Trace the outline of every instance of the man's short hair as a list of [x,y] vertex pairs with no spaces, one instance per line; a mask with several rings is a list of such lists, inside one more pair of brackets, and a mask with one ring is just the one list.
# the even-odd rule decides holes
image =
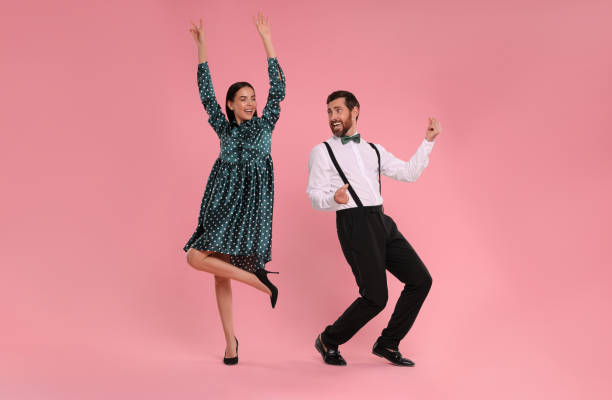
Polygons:
[[[342,90],[338,90],[330,94],[327,98],[327,104],[339,98],[344,98],[346,106],[351,112],[356,106],[360,111],[360,105],[358,101],[354,95],[350,92]],[[358,120],[359,115],[357,115]]]

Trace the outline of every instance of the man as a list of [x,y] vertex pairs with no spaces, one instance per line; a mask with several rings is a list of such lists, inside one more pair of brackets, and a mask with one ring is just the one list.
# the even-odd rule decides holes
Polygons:
[[362,139],[357,131],[357,122],[360,111],[360,104],[352,93],[345,91],[335,91],[327,97],[327,108],[329,124],[334,136],[311,149],[309,163],[309,178],[307,192],[314,209],[336,211],[336,223],[340,245],[356,279],[360,295],[338,319],[316,338],[315,347],[321,354],[325,363],[333,365],[347,365],[337,347],[349,340],[354,334],[385,307],[388,297],[386,274],[387,270],[405,284],[390,321],[374,344],[373,353],[396,365],[413,366],[413,361],[402,357],[397,347],[411,327],[429,291],[432,281],[430,274],[414,250],[398,230],[394,221],[383,213],[380,180],[380,174],[402,181],[413,182],[418,178],[428,163],[434,139],[441,131],[440,123],[434,118],[430,118],[425,138],[409,162],[399,160],[381,146],[368,143]]

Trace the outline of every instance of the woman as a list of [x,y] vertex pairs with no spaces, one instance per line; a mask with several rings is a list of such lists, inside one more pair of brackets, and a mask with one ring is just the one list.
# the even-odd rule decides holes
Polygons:
[[270,154],[271,135],[280,113],[279,103],[284,99],[285,93],[284,75],[278,63],[272,41],[268,19],[260,13],[254,19],[268,58],[270,89],[267,102],[261,117],[257,115],[255,92],[249,82],[237,82],[228,89],[225,104],[227,119],[223,114],[215,96],[209,70],[202,22],[197,26],[193,23],[190,31],[198,48],[199,63],[197,77],[201,100],[209,116],[209,122],[219,137],[221,148],[219,157],[214,164],[205,189],[196,230],[185,246],[188,263],[196,269],[212,273],[215,277],[216,296],[226,341],[224,363],[230,365],[238,363],[238,341],[235,337],[233,328],[231,280],[237,280],[253,287],[270,296],[272,307],[276,304],[278,290],[268,279],[264,265],[271,260],[271,239],[273,196],[273,166]]

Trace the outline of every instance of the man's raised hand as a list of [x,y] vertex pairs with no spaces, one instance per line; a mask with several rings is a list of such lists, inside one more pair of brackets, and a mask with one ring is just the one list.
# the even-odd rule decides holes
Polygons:
[[442,129],[440,123],[436,118],[430,117],[429,120],[429,124],[426,133],[426,140],[431,142],[432,141],[440,134]]

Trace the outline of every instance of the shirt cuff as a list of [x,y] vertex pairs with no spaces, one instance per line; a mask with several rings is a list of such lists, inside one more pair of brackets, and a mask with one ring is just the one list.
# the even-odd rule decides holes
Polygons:
[[423,147],[429,152],[433,149],[434,145],[434,141],[431,141],[431,142],[426,139],[423,139],[423,141],[421,145]]
[[336,208],[341,205],[335,201],[335,193],[330,195],[329,204],[331,208]]

